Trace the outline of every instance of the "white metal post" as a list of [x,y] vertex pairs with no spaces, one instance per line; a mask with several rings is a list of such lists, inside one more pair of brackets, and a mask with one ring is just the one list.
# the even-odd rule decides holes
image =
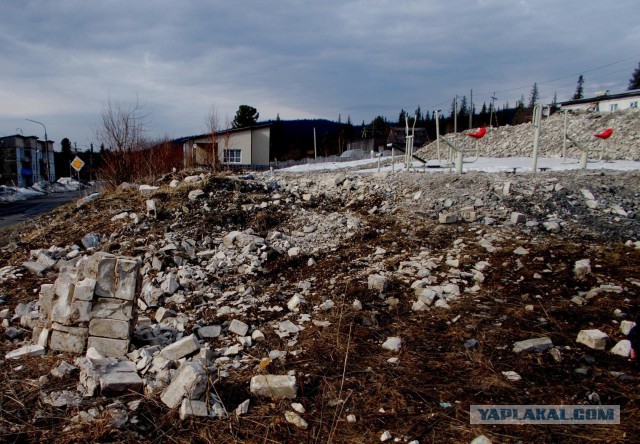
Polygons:
[[533,146],[532,163],[532,172],[535,173],[537,172],[537,168],[538,152],[541,125],[542,113],[542,105],[537,103],[534,107],[533,114],[534,136]]
[[440,147],[439,126],[439,114],[440,110],[436,110],[436,123],[435,121],[436,129],[436,145],[438,161],[438,164],[441,165]]
[[564,120],[563,131],[564,133],[562,151],[562,160],[564,164],[566,161],[566,149],[567,141],[568,119],[568,111],[569,110],[565,109],[564,114]]

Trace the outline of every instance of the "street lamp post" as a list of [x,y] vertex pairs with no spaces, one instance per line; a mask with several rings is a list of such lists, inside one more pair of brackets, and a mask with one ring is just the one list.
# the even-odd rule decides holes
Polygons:
[[42,125],[44,129],[45,135],[45,139],[44,141],[45,145],[45,149],[47,164],[47,182],[51,182],[50,166],[49,149],[47,133],[46,126],[41,122],[30,119],[26,119],[26,120]]

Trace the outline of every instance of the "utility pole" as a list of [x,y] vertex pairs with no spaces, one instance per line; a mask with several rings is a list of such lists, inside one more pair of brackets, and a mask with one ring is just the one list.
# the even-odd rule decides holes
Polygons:
[[316,160],[317,158],[317,152],[316,135],[316,129],[314,126],[313,130],[314,142],[314,156]]
[[458,101],[458,97],[456,94],[454,101],[454,134],[457,133],[457,115],[458,111],[457,106]]
[[490,107],[491,108],[490,113],[490,119],[489,126],[492,127],[493,116],[495,105],[495,100],[497,100],[497,97],[495,97],[495,91],[491,98],[492,99]]
[[472,123],[473,113],[473,91],[471,88],[470,93],[470,101],[469,120],[469,129],[472,129],[473,127]]

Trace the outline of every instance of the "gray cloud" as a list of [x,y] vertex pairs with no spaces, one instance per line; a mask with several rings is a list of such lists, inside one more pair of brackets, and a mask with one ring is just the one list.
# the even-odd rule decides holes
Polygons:
[[[635,19],[636,1],[628,0],[604,3],[593,0],[579,2],[491,0],[410,1],[360,0],[309,2],[290,0],[272,2],[252,1],[102,1],[61,0],[54,2],[5,2],[0,20],[0,104],[0,133],[12,133],[19,126],[28,134],[41,132],[40,126],[23,121],[25,117],[45,121],[52,139],[71,138],[83,146],[94,140],[93,131],[98,122],[101,104],[109,99],[128,103],[138,97],[153,113],[152,134],[176,137],[204,131],[204,117],[212,105],[231,118],[240,103],[255,106],[263,118],[338,117],[350,114],[354,122],[369,121],[378,114],[395,119],[400,109],[447,109],[454,94],[467,94],[472,87],[476,103],[489,100],[490,93],[497,90],[500,101],[514,103],[522,95],[527,96],[534,82],[538,82],[542,98],[549,101],[555,91],[561,101],[574,92],[577,73],[585,72],[587,94],[602,89],[623,90],[640,58],[640,27]],[[622,59],[629,59],[602,69],[584,72]]]

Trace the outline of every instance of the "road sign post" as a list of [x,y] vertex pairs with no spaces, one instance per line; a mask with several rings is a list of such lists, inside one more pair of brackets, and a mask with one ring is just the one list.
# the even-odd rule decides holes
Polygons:
[[83,167],[85,164],[85,162],[77,156],[76,156],[71,163],[71,166],[77,171],[78,177],[78,182],[80,182],[80,171]]

